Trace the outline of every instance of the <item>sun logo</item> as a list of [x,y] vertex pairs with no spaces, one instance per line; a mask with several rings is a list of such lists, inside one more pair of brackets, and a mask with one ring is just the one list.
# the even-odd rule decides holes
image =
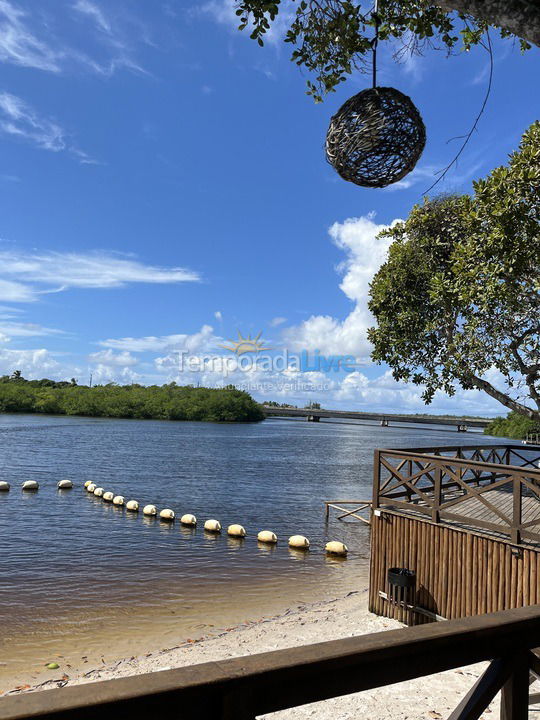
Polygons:
[[247,353],[258,353],[258,352],[272,349],[269,347],[265,347],[264,343],[261,339],[262,331],[259,332],[256,337],[252,338],[250,333],[247,337],[243,337],[240,331],[238,331],[238,340],[229,340],[230,345],[218,345],[221,347],[235,353],[235,354],[240,355]]

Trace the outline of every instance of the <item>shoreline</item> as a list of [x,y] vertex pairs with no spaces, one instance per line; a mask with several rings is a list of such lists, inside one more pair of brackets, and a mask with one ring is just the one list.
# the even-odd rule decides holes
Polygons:
[[[236,657],[328,640],[373,633],[403,627],[398,622],[370,614],[367,609],[367,588],[350,591],[339,597],[290,607],[280,614],[249,621],[196,638],[182,638],[174,646],[125,658],[86,670],[73,667],[67,672],[61,668],[51,673],[55,676],[35,684],[26,683],[5,691],[3,696],[112,679]],[[428,682],[423,678],[283,711],[270,715],[277,720],[302,720],[316,716],[322,720],[350,720],[361,717],[368,717],[377,720],[411,720],[419,718],[443,719],[454,709],[476,680],[487,664],[481,663],[474,666],[448,671],[433,677],[433,682]],[[494,711],[498,701],[494,701],[487,712]],[[490,716],[484,713],[484,720]]]

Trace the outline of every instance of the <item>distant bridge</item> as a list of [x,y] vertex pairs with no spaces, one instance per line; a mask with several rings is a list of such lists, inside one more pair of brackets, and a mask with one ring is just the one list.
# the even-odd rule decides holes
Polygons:
[[330,418],[377,421],[385,427],[392,423],[428,424],[450,426],[456,426],[458,432],[464,432],[469,428],[483,429],[489,424],[491,420],[462,417],[450,417],[446,418],[427,415],[402,415],[390,413],[375,413],[305,408],[294,408],[278,407],[263,405],[263,411],[267,417],[304,417],[308,421],[317,422],[322,418]]

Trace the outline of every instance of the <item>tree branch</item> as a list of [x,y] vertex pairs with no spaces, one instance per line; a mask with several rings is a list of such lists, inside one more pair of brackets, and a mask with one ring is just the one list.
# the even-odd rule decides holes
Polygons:
[[540,46],[540,14],[538,3],[533,0],[437,0],[437,5],[448,11],[455,11],[469,14],[488,23],[502,28],[535,45]]
[[482,390],[502,404],[510,409],[535,421],[540,421],[540,412],[526,406],[513,399],[508,395],[497,389],[491,383],[471,373],[467,377],[476,388]]

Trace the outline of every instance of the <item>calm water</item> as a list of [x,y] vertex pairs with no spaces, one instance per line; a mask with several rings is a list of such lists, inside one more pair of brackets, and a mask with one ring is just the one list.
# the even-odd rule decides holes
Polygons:
[[[120,657],[127,652],[160,647],[320,597],[331,597],[366,586],[369,529],[357,523],[324,523],[323,502],[326,498],[370,498],[373,448],[441,444],[474,444],[477,434],[460,435],[453,430],[411,429],[335,423],[312,423],[274,419],[251,425],[223,425],[25,416],[0,416],[0,478],[13,484],[10,493],[0,493],[0,619],[2,630],[0,676],[13,678],[22,671],[36,671],[58,654],[70,660]],[[190,511],[198,517],[200,527],[194,531],[115,508],[86,493],[81,486],[87,478],[127,498],[174,509],[177,516]],[[219,519],[224,527],[236,521],[246,526],[248,537],[243,541],[206,535],[201,525],[210,516]],[[322,548],[328,539],[343,540],[351,552],[347,561],[326,559]],[[311,540],[311,553],[289,551],[285,538],[299,532]],[[272,529],[282,541],[275,549],[257,545],[256,534],[260,529]],[[36,478],[40,483],[39,493],[21,493],[20,482]],[[70,491],[57,491],[56,484],[60,478],[71,478],[76,486]]]

